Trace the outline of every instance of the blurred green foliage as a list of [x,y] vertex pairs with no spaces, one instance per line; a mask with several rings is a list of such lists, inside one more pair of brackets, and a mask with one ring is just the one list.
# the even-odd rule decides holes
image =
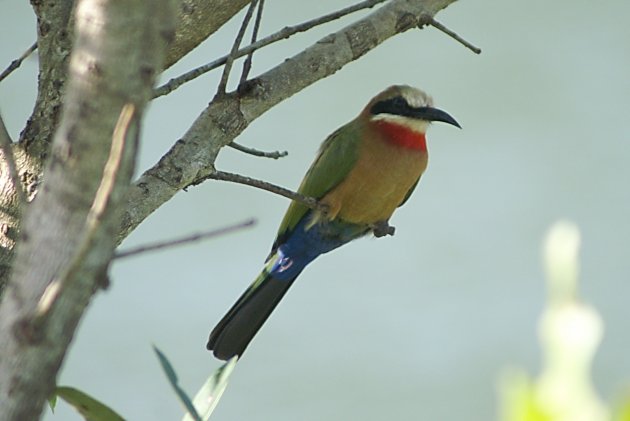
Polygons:
[[[208,379],[197,393],[193,401],[179,385],[179,380],[174,368],[164,353],[154,346],[153,349],[168,380],[186,411],[181,421],[207,421],[216,407],[227,386],[228,381],[238,361],[238,357],[233,357],[216,370]],[[84,392],[72,387],[59,386],[55,389],[54,393],[49,399],[49,404],[54,413],[58,398],[60,398],[76,409],[86,421],[124,421],[125,419],[108,406],[92,397]]]
[[535,380],[523,370],[513,369],[505,372],[500,383],[501,402],[500,417],[502,421],[630,421],[630,399],[623,402],[617,409],[611,408],[602,401],[593,386],[591,376],[592,361],[603,335],[603,322],[596,310],[579,299],[578,289],[580,232],[576,226],[566,221],[560,221],[550,228],[544,247],[544,256],[547,278],[548,300],[539,323],[539,335],[543,356],[543,370]]

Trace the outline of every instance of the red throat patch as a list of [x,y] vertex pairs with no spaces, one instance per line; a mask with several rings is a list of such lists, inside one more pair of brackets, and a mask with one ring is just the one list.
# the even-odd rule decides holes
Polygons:
[[425,134],[417,132],[403,125],[381,120],[374,123],[376,128],[384,135],[389,142],[398,146],[409,149],[420,150],[427,151]]

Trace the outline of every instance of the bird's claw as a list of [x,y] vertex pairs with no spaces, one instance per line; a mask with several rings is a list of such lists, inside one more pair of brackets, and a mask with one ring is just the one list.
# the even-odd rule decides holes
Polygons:
[[327,204],[319,201],[314,200],[314,206],[315,206],[317,211],[318,211],[325,217],[329,216],[329,215],[331,211],[330,205]]
[[378,238],[383,237],[389,235],[393,236],[395,232],[395,227],[392,226],[388,224],[388,221],[379,221],[371,226],[374,236]]

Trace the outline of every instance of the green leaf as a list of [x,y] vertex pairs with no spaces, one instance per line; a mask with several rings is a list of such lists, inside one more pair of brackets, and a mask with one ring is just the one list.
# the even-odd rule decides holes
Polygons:
[[630,395],[618,405],[615,411],[615,414],[613,418],[614,421],[630,421]]
[[183,404],[188,413],[194,421],[202,421],[192,402],[188,396],[178,383],[178,378],[172,366],[166,357],[157,347],[153,346],[153,348],[168,379],[171,385],[175,391],[179,399]]
[[48,399],[49,406],[51,410],[53,413],[54,415],[54,411],[56,407],[57,401],[57,396],[54,392],[53,396],[52,394]]
[[124,421],[124,418],[122,417],[113,410],[104,404],[85,393],[75,388],[71,387],[60,386],[55,389],[54,396],[49,399],[52,408],[54,407],[53,400],[56,401],[55,395],[59,397],[75,408],[87,421]]
[[[203,420],[207,421],[216,407],[220,399],[228,384],[228,380],[234,369],[239,357],[233,357],[215,371],[208,379],[196,394],[193,403],[196,410]],[[193,419],[189,414],[185,414],[182,421],[193,421]]]
[[538,404],[536,397],[536,388],[533,382],[523,370],[514,368],[502,373],[499,389],[501,396],[501,421],[552,421],[552,417],[545,413],[544,409]]

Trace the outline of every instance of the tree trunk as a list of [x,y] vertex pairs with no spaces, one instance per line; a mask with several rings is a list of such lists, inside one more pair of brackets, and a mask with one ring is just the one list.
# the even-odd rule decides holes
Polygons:
[[81,0],[77,4],[75,16],[75,43],[70,61],[67,91],[58,129],[55,134],[42,185],[36,198],[26,211],[16,251],[12,278],[7,286],[0,312],[0,418],[4,420],[27,420],[39,418],[46,397],[53,391],[56,375],[78,322],[95,289],[106,284],[107,268],[115,247],[114,235],[118,228],[118,207],[123,200],[133,171],[140,118],[151,93],[156,76],[161,72],[166,52],[167,41],[174,37],[174,9],[169,0],[120,2],[107,0]]

